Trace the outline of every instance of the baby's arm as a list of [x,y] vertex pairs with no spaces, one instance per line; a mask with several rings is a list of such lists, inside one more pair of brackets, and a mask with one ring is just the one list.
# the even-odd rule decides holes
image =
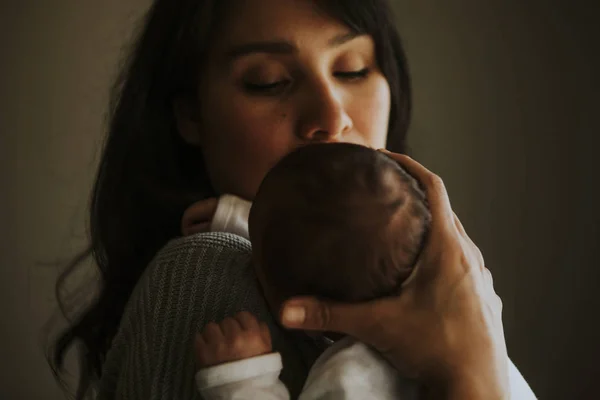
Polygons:
[[191,205],[184,213],[181,224],[182,235],[187,236],[202,232],[228,232],[249,239],[248,226],[248,218],[252,203],[236,196],[226,194],[217,199],[212,198],[199,201]]
[[218,324],[214,323],[208,324],[200,335],[196,336],[195,351],[199,370],[196,375],[196,383],[198,389],[205,400],[217,399],[222,400],[248,399],[289,400],[289,394],[286,387],[278,378],[282,368],[281,356],[277,353],[272,353],[271,337],[267,325],[259,322],[255,317],[245,311],[231,318],[227,318]]

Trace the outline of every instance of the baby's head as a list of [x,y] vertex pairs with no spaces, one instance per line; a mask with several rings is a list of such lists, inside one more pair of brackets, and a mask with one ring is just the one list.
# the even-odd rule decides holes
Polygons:
[[254,200],[250,215],[249,228],[254,260],[259,278],[272,305],[291,296],[302,295],[314,295],[334,300],[350,302],[364,301],[396,293],[404,280],[410,275],[424,242],[430,221],[430,215],[424,194],[415,180],[393,160],[382,153],[359,145],[337,143],[304,146],[282,159],[265,177]]

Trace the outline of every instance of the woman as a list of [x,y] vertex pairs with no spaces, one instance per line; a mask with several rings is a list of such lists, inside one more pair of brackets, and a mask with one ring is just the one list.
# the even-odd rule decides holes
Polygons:
[[[253,278],[245,268],[249,245],[225,235],[208,234],[178,239],[183,211],[194,202],[228,192],[251,200],[268,169],[291,150],[306,143],[344,141],[404,153],[410,110],[410,87],[405,57],[385,0],[324,1],[296,0],[155,0],[124,73],[116,86],[108,134],[93,193],[90,215],[92,253],[102,273],[101,291],[97,300],[57,342],[54,359],[60,368],[64,353],[77,339],[84,347],[79,399],[99,381],[100,397],[154,399],[194,398],[191,338],[196,330],[214,318],[245,308],[269,321],[275,346],[283,351],[285,366],[282,378],[297,394],[309,366],[321,350],[271,321]],[[422,380],[431,391],[461,398],[501,398],[507,388],[506,355],[498,300],[480,254],[452,212],[441,181],[412,160],[394,155],[423,182],[434,212],[433,231],[414,281],[401,297],[353,307],[320,303],[314,299],[290,300],[282,321],[290,327],[335,330],[353,335],[377,348],[404,373]],[[472,370],[481,371],[474,380]]]

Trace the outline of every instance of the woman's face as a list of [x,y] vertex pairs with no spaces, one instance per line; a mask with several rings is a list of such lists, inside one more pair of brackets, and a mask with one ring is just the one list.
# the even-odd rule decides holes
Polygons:
[[180,132],[187,141],[201,147],[212,184],[218,193],[230,193],[252,200],[263,178],[273,165],[298,146],[314,142],[349,142],[376,148],[385,147],[390,109],[390,88],[376,61],[375,44],[369,36],[354,36],[348,27],[326,15],[312,0],[241,0],[218,31],[200,80],[199,103],[191,112],[177,112]]

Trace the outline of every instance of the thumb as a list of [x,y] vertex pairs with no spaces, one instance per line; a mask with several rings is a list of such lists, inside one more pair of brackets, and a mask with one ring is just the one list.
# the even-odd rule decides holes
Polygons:
[[373,307],[372,303],[351,304],[339,303],[322,300],[312,297],[297,297],[286,301],[282,306],[280,313],[280,320],[282,325],[288,328],[297,329],[319,331],[328,331],[341,333],[352,336],[360,340],[364,340],[370,326],[369,322],[373,320]]

